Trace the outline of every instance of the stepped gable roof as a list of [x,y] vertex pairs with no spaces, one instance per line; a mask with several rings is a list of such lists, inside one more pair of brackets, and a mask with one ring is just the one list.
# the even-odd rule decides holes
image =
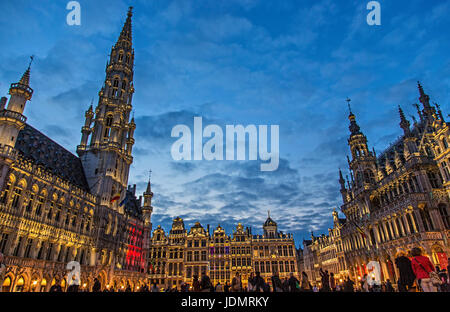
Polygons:
[[53,174],[69,182],[87,192],[89,192],[89,186],[86,179],[80,158],[76,156],[31,126],[26,124],[23,130],[20,130],[15,147],[23,158],[30,160],[37,165],[40,165]]

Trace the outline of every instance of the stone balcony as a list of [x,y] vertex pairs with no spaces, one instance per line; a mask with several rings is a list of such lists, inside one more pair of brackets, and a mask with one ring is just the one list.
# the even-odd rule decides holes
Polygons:
[[18,153],[16,149],[10,146],[6,145],[2,146],[0,146],[0,157],[8,158],[14,160],[16,160],[18,155]]
[[25,123],[27,119],[25,116],[17,112],[12,111],[4,109],[5,110],[0,111],[0,118],[11,119],[12,119]]
[[[52,270],[56,272],[63,272],[70,271],[66,267],[67,263],[52,261],[43,260],[30,258],[25,258],[10,256],[5,256],[5,263],[7,267],[31,268],[36,269],[48,270]],[[81,265],[81,272],[84,273],[95,272],[96,267],[85,265]]]

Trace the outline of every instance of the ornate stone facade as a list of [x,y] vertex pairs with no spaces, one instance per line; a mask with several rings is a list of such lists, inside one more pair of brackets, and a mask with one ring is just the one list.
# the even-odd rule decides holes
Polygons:
[[159,226],[154,230],[151,242],[148,272],[150,281],[164,288],[171,287],[179,287],[183,281],[192,285],[194,276],[201,277],[201,273],[206,273],[215,286],[219,281],[222,285],[229,284],[238,271],[242,278],[243,287],[247,286],[250,273],[259,271],[264,279],[271,284],[270,278],[274,272],[279,273],[280,278],[288,277],[291,272],[298,276],[298,261],[293,236],[289,234],[284,234],[277,230],[277,224],[269,217],[263,227],[264,235],[252,235],[249,228],[244,228],[242,224],[238,224],[232,236],[228,235],[220,225],[211,233],[209,226],[205,230],[198,221],[189,231],[185,230],[184,223],[181,218],[174,218],[172,228],[168,234]]
[[25,106],[32,96],[33,90],[30,86],[30,66],[19,82],[11,84],[9,104],[6,98],[1,99],[0,117],[0,250],[6,257],[7,273],[0,282],[4,291],[48,291],[56,279],[62,279],[62,286],[66,288],[67,262],[76,261],[81,265],[81,288],[91,289],[94,278],[99,278],[102,286],[120,288],[129,285],[134,289],[145,282],[147,240],[151,232],[151,192],[149,183],[142,206],[142,198],[136,198],[136,186],[127,188],[129,171],[132,160],[133,135],[135,128],[134,119],[129,120],[132,108],[134,52],[132,47],[131,24],[132,13],[131,8],[117,43],[112,48],[104,85],[99,93],[99,102],[94,112],[92,105],[86,113],[81,142],[77,149],[78,157],[68,151],[28,124],[24,115]]
[[[448,170],[450,150],[448,144],[450,131],[438,104],[430,105],[430,99],[419,82],[419,100],[422,105],[422,109],[416,104],[419,120],[415,119],[412,127],[399,106],[400,124],[404,134],[378,156],[369,149],[366,136],[362,133],[355,116],[350,110],[350,136],[348,141],[352,158],[348,158],[350,177],[346,182],[340,170],[339,180],[343,202],[341,209],[347,219],[339,219],[336,211],[333,212],[334,226],[329,232],[329,236],[313,237],[308,241],[304,241],[304,260],[306,269],[314,279],[318,278],[318,268],[324,266],[339,276],[349,275],[357,279],[367,272],[366,265],[371,260],[380,261],[383,279],[397,280],[398,274],[394,261],[399,249],[409,250],[416,246],[422,248],[425,255],[429,256],[436,266],[446,267],[449,250],[450,227],[449,198],[450,175]],[[336,256],[327,257],[330,253]]]

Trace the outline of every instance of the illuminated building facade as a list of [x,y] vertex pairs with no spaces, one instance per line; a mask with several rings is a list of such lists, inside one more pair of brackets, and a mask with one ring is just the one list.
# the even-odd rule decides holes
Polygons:
[[277,230],[277,224],[269,217],[263,227],[264,235],[252,235],[249,228],[244,228],[242,224],[238,224],[230,237],[220,225],[211,233],[208,225],[206,230],[198,222],[187,232],[184,227],[183,219],[178,218],[174,219],[171,231],[167,235],[160,225],[154,230],[151,241],[148,271],[150,281],[163,288],[180,286],[183,281],[192,285],[194,276],[201,278],[202,273],[206,273],[214,284],[230,284],[237,271],[241,275],[243,287],[247,287],[249,277],[251,272],[261,271],[261,275],[267,282],[271,283],[270,277],[276,272],[281,278],[288,277],[292,271],[298,278],[298,265],[297,252],[292,234],[284,234]]
[[261,272],[261,276],[266,280],[269,281],[270,277],[277,273],[281,279],[289,277],[291,272],[298,278],[297,252],[292,234],[285,234],[278,231],[277,223],[269,216],[263,226],[264,234],[262,235],[254,235],[252,239],[253,257],[253,266],[255,271]]
[[329,235],[316,238],[304,242],[304,262],[308,264],[308,270],[317,277],[318,268],[332,263],[331,258],[324,261],[323,254],[328,254],[333,248],[337,258],[332,265],[332,271],[341,275],[349,275],[358,280],[367,271],[366,266],[369,261],[378,261],[381,266],[383,280],[396,281],[398,276],[397,268],[394,263],[397,253],[400,249],[409,250],[414,247],[420,247],[436,266],[446,268],[449,251],[450,226],[449,199],[449,188],[450,184],[449,163],[449,128],[438,105],[430,106],[430,99],[419,82],[419,100],[422,106],[416,105],[419,121],[414,117],[414,123],[412,127],[399,106],[400,126],[404,134],[378,156],[369,149],[366,136],[362,133],[354,114],[350,111],[350,136],[348,141],[352,156],[348,160],[351,179],[346,181],[340,171],[339,180],[343,202],[341,209],[346,218],[338,219],[336,210],[333,212],[334,228],[329,230]]
[[243,287],[247,287],[248,283],[248,278],[251,272],[255,272],[253,265],[252,258],[252,245],[253,237],[251,234],[251,230],[247,227],[244,229],[243,225],[239,223],[233,233],[233,236],[230,242],[231,250],[231,278],[235,277],[237,272],[240,274]]
[[150,183],[142,204],[142,198],[136,198],[136,187],[127,187],[130,166],[133,160],[132,153],[134,131],[136,126],[130,115],[132,109],[134,52],[132,46],[131,23],[132,14],[131,7],[117,43],[112,48],[106,71],[105,82],[99,93],[99,101],[95,111],[91,105],[85,115],[85,123],[82,129],[81,143],[77,148],[77,157],[28,124],[24,115],[25,108],[33,93],[30,83],[31,74],[30,65],[18,83],[13,83],[9,89],[10,99],[1,98],[0,114],[0,250],[6,257],[7,272],[1,283],[4,291],[48,291],[57,278],[62,280],[62,286],[66,288],[67,262],[76,261],[81,265],[81,288],[91,289],[94,278],[99,278],[103,288],[107,286],[119,288],[128,284],[135,289],[145,281],[146,264],[146,240],[151,235],[151,198]]

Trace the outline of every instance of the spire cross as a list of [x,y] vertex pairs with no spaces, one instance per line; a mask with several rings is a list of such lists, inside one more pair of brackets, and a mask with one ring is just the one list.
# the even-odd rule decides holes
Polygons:
[[351,104],[350,106],[351,99],[347,97],[346,101],[347,101],[348,106],[350,114],[351,112],[352,114],[351,108]]
[[34,60],[34,55],[31,55],[30,58],[30,62],[28,67],[28,71],[31,67],[31,65]]
[[151,179],[152,171],[153,170],[149,170],[149,181]]

